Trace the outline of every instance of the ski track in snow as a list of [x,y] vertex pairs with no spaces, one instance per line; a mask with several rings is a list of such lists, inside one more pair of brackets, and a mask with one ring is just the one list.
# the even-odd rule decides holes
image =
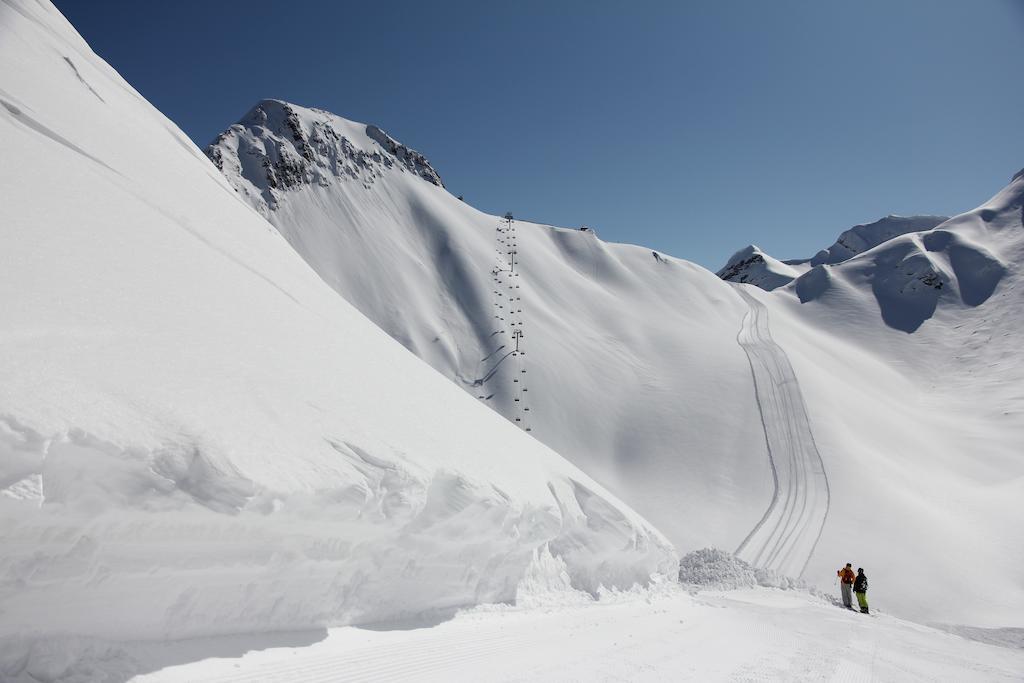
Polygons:
[[773,339],[769,328],[767,308],[743,289],[746,285],[736,285],[737,292],[750,306],[736,339],[749,359],[775,482],[773,498],[763,517],[737,549],[736,555],[754,565],[800,578],[809,562],[823,530],[830,504],[829,486],[822,459],[813,438],[802,394],[794,371],[785,352]]

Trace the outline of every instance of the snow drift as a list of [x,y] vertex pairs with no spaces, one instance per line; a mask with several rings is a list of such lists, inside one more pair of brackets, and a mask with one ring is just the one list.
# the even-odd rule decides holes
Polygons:
[[[165,639],[369,621],[512,597],[537,549],[546,544],[578,590],[645,583],[653,572],[674,572],[675,555],[665,539],[589,477],[461,391],[388,337],[323,283],[273,228],[245,204],[197,148],[94,54],[52,5],[6,0],[0,6],[0,131],[5,157],[0,169],[3,309],[0,336],[0,677],[57,676],[40,657],[49,643],[86,639]],[[431,186],[431,172],[416,155],[379,133],[373,136],[388,160]]]

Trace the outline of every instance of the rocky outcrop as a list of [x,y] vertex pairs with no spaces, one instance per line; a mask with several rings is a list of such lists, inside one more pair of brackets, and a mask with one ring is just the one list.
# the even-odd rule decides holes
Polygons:
[[424,155],[395,140],[377,126],[358,124],[321,110],[302,107],[277,100],[264,100],[251,109],[242,119],[216,138],[206,149],[206,154],[238,192],[252,197],[258,209],[265,212],[277,209],[281,192],[305,185],[327,187],[336,182],[356,181],[368,186],[388,172],[409,172],[434,185],[443,187],[442,179]]

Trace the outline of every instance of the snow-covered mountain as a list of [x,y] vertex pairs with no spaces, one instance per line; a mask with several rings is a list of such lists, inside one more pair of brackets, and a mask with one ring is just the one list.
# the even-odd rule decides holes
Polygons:
[[[72,671],[83,652],[111,658],[108,641],[197,637],[221,633],[281,631],[371,621],[514,597],[538,549],[546,545],[573,586],[585,590],[647,582],[653,572],[673,573],[677,556],[663,536],[591,478],[430,369],[330,289],[261,215],[249,207],[194,144],[94,53],[52,5],[32,0],[0,2],[0,238],[2,242],[0,347],[0,679],[53,680]],[[437,178],[421,158],[379,132],[369,133],[381,156],[338,160],[338,169],[362,162],[359,188],[374,174],[400,170],[438,192]]]
[[[1020,355],[1023,175],[981,207],[933,227],[919,226],[883,241],[883,230],[859,232],[858,254],[835,262],[780,263],[760,252],[765,273],[797,275],[771,291],[724,281],[701,267],[641,247],[607,244],[592,233],[488,216],[451,196],[426,158],[379,129],[276,100],[261,101],[203,154],[92,51],[48,2],[3,0],[0,4],[0,254],[0,540],[0,679],[22,681],[89,677],[127,656],[117,643],[233,634],[291,630],[449,612],[457,606],[514,599],[520,590],[626,588],[675,569],[676,547],[722,546],[749,562],[829,588],[836,567],[849,560],[870,570],[874,606],[921,620],[1019,627],[1024,595],[1021,579],[1024,482],[1024,366]],[[799,660],[802,632],[833,618],[801,597],[801,617],[788,623],[787,650]],[[718,634],[765,624],[778,599],[766,603],[720,623]],[[838,621],[854,645],[868,627]],[[686,599],[664,614],[697,614]],[[916,627],[892,625],[906,644]]]
[[[490,406],[625,496],[676,542],[695,547],[715,543],[735,547],[763,513],[772,496],[770,466],[765,452],[747,359],[733,339],[748,308],[729,286],[701,267],[637,247],[604,243],[592,232],[503,220],[476,210],[404,166],[379,162],[358,174],[338,165],[336,158],[386,158],[386,150],[362,131],[372,128],[317,110],[271,100],[259,103],[207,149],[236,190],[271,221],[326,282],[389,333],[480,402]],[[276,189],[270,182],[280,158],[297,167],[301,182]],[[516,329],[524,355],[514,354]]]
[[[789,284],[802,302],[814,301],[831,288],[836,277],[855,289],[871,289],[882,320],[890,327],[912,333],[933,315],[940,301],[973,308],[988,300],[1007,271],[1006,242],[1014,242],[1012,230],[1008,238],[1003,230],[981,229],[967,218],[975,214],[982,217],[982,225],[988,226],[996,216],[995,209],[981,208],[952,220],[937,216],[887,217],[870,224],[856,226],[842,233],[836,242],[810,259],[778,261],[753,245],[737,251],[717,274],[724,280],[755,285],[768,292]],[[1013,186],[1000,194],[1011,196],[998,206],[1005,212],[1013,213]],[[1012,245],[1008,248],[1010,259],[1015,255]]]
[[[883,572],[873,591],[897,612],[922,619],[995,625],[1015,624],[1024,593],[1013,573],[1024,559],[1010,532],[1021,522],[1024,464],[1015,455],[1024,427],[1014,381],[1022,367],[1009,344],[1022,322],[1012,311],[1019,258],[1019,184],[1016,180],[985,215],[1006,225],[997,232],[962,216],[947,223],[951,236],[923,238],[918,231],[943,220],[937,217],[892,218],[848,232],[812,266],[811,262],[778,262],[754,248],[740,254],[759,270],[757,282],[777,286],[771,293],[726,282],[696,265],[639,247],[604,243],[593,233],[488,216],[459,201],[415,167],[382,161],[360,172],[336,171],[338,157],[383,158],[387,150],[366,132],[373,129],[321,111],[272,100],[260,103],[207,149],[236,190],[273,223],[326,282],[395,338],[465,390],[577,464],[641,512],[683,550],[709,545],[733,549],[751,562],[828,586],[839,565],[851,560]],[[921,315],[915,265],[921,256],[957,280],[956,295],[931,323],[910,336],[879,313],[881,298],[905,321],[907,305]],[[981,245],[1004,270],[997,280],[986,267],[965,276],[963,245]],[[961,298],[962,277],[989,278],[991,300]],[[275,188],[270,179],[280,158],[297,167],[296,182]],[[933,586],[958,586],[939,603]],[[842,248],[860,255],[832,266]],[[913,254],[886,250],[919,246]],[[861,270],[869,262],[879,282]]]
[[899,235],[931,229],[948,219],[948,217],[924,215],[907,217],[890,215],[872,223],[855,226],[843,232],[831,246],[821,250],[808,259],[777,260],[753,244],[736,252],[717,273],[722,279],[733,282],[755,285],[768,291],[789,283],[814,266],[825,264],[838,264]]
[[998,209],[984,208],[942,223],[934,228],[902,234],[832,268],[820,263],[794,282],[794,289],[802,302],[812,301],[824,295],[838,278],[851,286],[872,291],[882,318],[889,327],[912,333],[932,316],[940,302],[956,307],[975,307],[985,303],[994,292],[1016,256],[1019,237],[1012,229],[1017,191],[1012,185],[995,199]]

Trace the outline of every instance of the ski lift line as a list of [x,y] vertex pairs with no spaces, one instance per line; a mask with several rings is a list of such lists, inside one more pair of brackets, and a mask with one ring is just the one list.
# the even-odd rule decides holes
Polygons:
[[[514,411],[510,417],[526,431],[533,431],[526,418],[530,408],[527,404],[526,398],[528,389],[525,384],[526,369],[525,364],[525,352],[520,346],[525,338],[523,331],[524,321],[521,300],[513,290],[520,288],[519,282],[520,274],[515,267],[521,260],[514,217],[509,213],[495,225],[495,265],[491,272],[496,288],[492,288],[492,303],[496,312],[495,318],[504,325],[490,336],[507,333],[510,337],[508,347],[515,343],[515,347],[500,358],[479,382],[495,381],[502,366],[511,354],[515,365],[512,371],[512,399],[511,406]],[[503,344],[482,359],[482,364],[508,346]],[[499,312],[504,310],[503,301],[509,302],[509,310],[503,315]],[[504,292],[505,286],[508,290],[508,296]],[[492,393],[488,399],[496,395]]]
[[479,381],[481,385],[485,383],[491,379],[495,374],[498,370],[502,364],[513,353],[507,353],[499,359],[487,374],[482,377]]

